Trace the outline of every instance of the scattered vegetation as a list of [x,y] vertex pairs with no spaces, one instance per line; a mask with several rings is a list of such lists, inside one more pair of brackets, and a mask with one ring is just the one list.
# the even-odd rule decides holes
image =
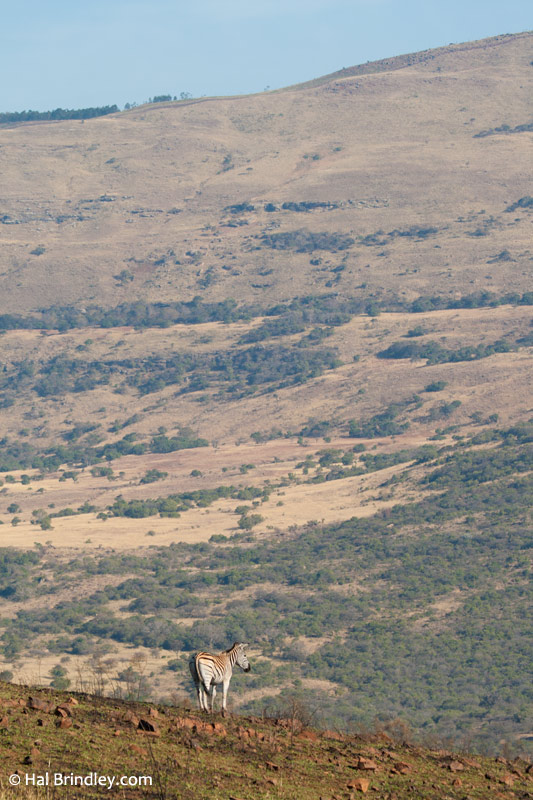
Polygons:
[[533,122],[525,123],[512,127],[507,124],[502,125],[494,128],[483,130],[475,134],[473,138],[483,138],[489,136],[500,134],[512,134],[533,131]]
[[261,239],[264,245],[275,250],[295,250],[296,252],[309,253],[319,250],[325,250],[331,252],[343,251],[351,247],[356,242],[353,238],[344,234],[328,232],[323,232],[317,233],[302,229],[300,230],[266,234]]
[[32,110],[17,112],[0,112],[0,124],[34,121],[55,121],[73,119],[87,119],[107,115],[112,113],[116,113],[120,110],[117,105],[104,106],[80,109],[66,109],[58,108],[52,111],[47,111],[41,112]]
[[420,344],[413,342],[396,342],[377,354],[380,359],[427,359],[427,365],[432,364],[475,360],[485,358],[498,353],[507,353],[514,349],[513,345],[506,340],[500,339],[491,344],[480,344],[476,346],[466,346],[453,350],[446,349],[436,341],[427,341]]
[[[346,323],[354,314],[365,313],[370,302],[378,311],[406,311],[410,313],[420,313],[444,309],[497,307],[503,305],[533,305],[533,292],[511,292],[500,296],[490,291],[481,291],[459,297],[425,295],[409,302],[397,297],[382,298],[363,294],[352,298],[343,298],[333,294],[305,296],[267,308],[249,305],[239,306],[236,300],[229,298],[223,301],[211,303],[203,302],[199,296],[188,302],[162,303],[125,303],[110,309],[96,306],[89,306],[82,309],[71,306],[42,309],[37,316],[25,316],[14,314],[0,314],[0,331],[22,329],[67,331],[74,328],[95,327],[108,328],[130,326],[138,328],[153,327],[168,327],[175,324],[198,324],[217,321],[228,323],[244,320],[248,321],[258,316],[276,316],[290,311],[311,312],[320,317],[320,313],[344,315]],[[521,208],[529,208],[528,198],[520,198]],[[280,239],[280,249],[285,249],[284,239]],[[289,236],[288,242],[292,241],[289,234],[280,234],[271,236]],[[339,251],[344,247],[334,245]]]
[[[139,555],[111,553],[65,561],[42,552],[19,552],[5,549],[0,553],[0,594],[6,599],[18,600],[55,591],[80,575],[115,575],[127,572],[137,575],[80,600],[62,601],[49,611],[44,601],[39,609],[19,611],[12,619],[5,618],[2,640],[5,655],[14,660],[34,635],[46,636],[50,648],[73,653],[81,640],[107,639],[171,651],[186,651],[207,645],[220,649],[235,639],[251,640],[270,657],[274,651],[285,666],[280,674],[267,669],[256,676],[257,686],[275,686],[288,671],[296,678],[328,679],[340,687],[336,702],[314,698],[328,727],[370,723],[375,716],[401,715],[423,734],[462,740],[465,736],[478,747],[493,748],[513,730],[530,730],[527,670],[531,644],[529,614],[531,587],[528,553],[531,518],[531,424],[499,430],[485,429],[452,449],[429,447],[385,455],[363,451],[358,463],[353,452],[326,447],[317,456],[321,470],[378,470],[399,462],[432,462],[417,501],[389,508],[375,515],[326,526],[314,522],[280,539],[255,541],[252,528],[260,521],[250,505],[239,509],[238,538],[216,537],[209,543],[150,548]],[[193,504],[202,506],[226,496],[245,503],[268,496],[254,488],[221,487],[149,501],[116,500],[107,513],[134,516],[177,513]],[[122,599],[128,615],[115,616],[106,604]],[[301,636],[318,642],[310,656],[298,646]],[[44,563],[55,578],[43,585],[39,580]],[[180,616],[195,620],[187,626],[174,622],[177,608]],[[253,590],[243,599],[238,592],[245,588]],[[327,630],[328,642],[319,643]]]
[[[147,441],[140,441],[136,432],[131,432],[119,440],[99,447],[91,444],[86,440],[67,444],[53,444],[41,449],[27,442],[11,441],[4,437],[0,442],[0,473],[21,469],[32,468],[44,472],[56,470],[63,464],[74,465],[84,467],[104,461],[108,462],[125,455],[142,455],[146,453],[166,453],[180,450],[207,446],[209,441],[197,436],[190,428],[184,427],[178,429],[174,436],[158,433]],[[106,477],[113,479],[113,469],[107,466],[98,466],[90,469],[94,477]],[[40,479],[34,476],[32,480]]]
[[517,210],[527,210],[533,208],[533,197],[529,196],[524,196],[509,206],[505,210],[508,212],[513,212]]

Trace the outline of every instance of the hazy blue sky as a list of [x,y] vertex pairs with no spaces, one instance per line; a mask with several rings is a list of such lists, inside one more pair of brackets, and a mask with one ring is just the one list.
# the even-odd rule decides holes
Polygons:
[[0,111],[81,107],[147,100],[148,96],[186,91],[199,95],[248,93],[288,85],[365,61],[503,33],[517,32],[533,28],[533,2],[527,0],[337,0],[116,0],[4,0],[0,28]]

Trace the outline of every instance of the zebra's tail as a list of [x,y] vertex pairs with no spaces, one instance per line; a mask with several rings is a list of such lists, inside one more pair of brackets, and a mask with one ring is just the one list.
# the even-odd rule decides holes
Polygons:
[[196,658],[197,654],[192,654],[189,660],[189,667],[193,680],[197,685],[201,680],[200,675],[199,675],[196,662]]

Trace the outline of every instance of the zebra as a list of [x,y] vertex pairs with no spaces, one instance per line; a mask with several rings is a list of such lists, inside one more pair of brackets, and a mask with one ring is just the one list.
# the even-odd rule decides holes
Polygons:
[[[217,655],[204,652],[199,652],[192,655],[189,661],[189,667],[196,688],[200,709],[207,712],[213,712],[217,685],[222,684],[222,715],[225,716],[226,710],[226,702],[228,689],[232,675],[233,667],[237,664],[244,672],[249,672],[251,668],[245,652],[246,644],[235,642],[230,648]],[[209,696],[211,698],[210,709],[208,700]]]

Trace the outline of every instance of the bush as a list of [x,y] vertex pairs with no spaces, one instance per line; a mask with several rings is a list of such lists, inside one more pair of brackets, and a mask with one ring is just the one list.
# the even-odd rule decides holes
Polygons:
[[256,525],[264,521],[264,517],[259,514],[243,514],[238,521],[238,525],[240,529],[246,530],[250,530]]
[[149,469],[145,474],[140,480],[140,484],[147,484],[155,482],[163,479],[168,476],[168,472],[159,471],[158,469]]
[[324,250],[332,252],[336,252],[345,250],[351,247],[355,241],[352,237],[338,233],[323,232],[315,233],[303,229],[295,231],[282,232],[264,235],[262,241],[264,245],[276,250],[292,250],[303,253],[310,253],[316,250]]
[[425,392],[435,392],[442,391],[447,385],[447,381],[436,381],[427,385],[424,389]]

